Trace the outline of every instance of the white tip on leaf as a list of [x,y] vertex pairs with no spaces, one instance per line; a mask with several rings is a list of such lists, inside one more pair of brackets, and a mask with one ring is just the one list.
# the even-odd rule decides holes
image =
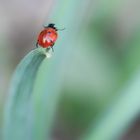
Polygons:
[[52,56],[51,52],[46,52],[46,57],[48,58],[52,57]]
[[46,50],[46,58],[51,58],[52,56],[52,48],[51,50],[50,48]]

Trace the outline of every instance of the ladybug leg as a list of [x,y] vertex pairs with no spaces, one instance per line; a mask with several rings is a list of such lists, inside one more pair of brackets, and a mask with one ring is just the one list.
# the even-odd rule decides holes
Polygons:
[[54,47],[54,42],[51,41],[52,45],[51,46],[52,51],[54,52],[53,45]]
[[38,42],[36,42],[36,48],[38,48]]
[[51,47],[53,52],[54,52],[53,46]]

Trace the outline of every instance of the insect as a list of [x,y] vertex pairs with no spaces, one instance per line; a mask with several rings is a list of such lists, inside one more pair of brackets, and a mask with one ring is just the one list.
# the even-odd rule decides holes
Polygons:
[[54,23],[50,23],[50,24],[47,25],[49,26],[44,26],[44,30],[41,31],[38,37],[37,44],[36,42],[36,47],[41,46],[39,47],[48,48],[46,49],[51,48],[52,48],[53,51],[53,47],[58,37],[58,35],[57,31],[60,30],[65,30],[63,29],[58,29],[56,28]]

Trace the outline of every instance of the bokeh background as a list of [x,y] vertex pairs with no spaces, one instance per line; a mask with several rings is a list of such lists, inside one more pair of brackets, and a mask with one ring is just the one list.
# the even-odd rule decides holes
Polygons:
[[[140,69],[140,13],[140,0],[134,0],[110,1],[108,0],[86,0],[82,6],[76,8],[74,4],[65,11],[70,10],[72,14],[74,7],[78,10],[73,15],[75,22],[68,20],[72,26],[66,27],[65,34],[70,31],[70,36],[64,42],[65,46],[75,45],[67,56],[65,62],[67,65],[62,67],[64,75],[63,77],[64,84],[61,91],[62,95],[53,134],[56,140],[75,140],[79,136],[84,133],[91,123],[107,106],[111,106],[110,102],[113,102],[118,95],[119,91],[129,82],[133,84],[132,77],[138,73]],[[54,22],[50,15],[55,11],[58,3],[64,8],[66,4],[60,4],[61,1],[51,0],[14,0],[10,1],[6,0],[0,0],[0,123],[0,129],[2,132],[3,114],[5,103],[7,100],[10,81],[12,75],[17,65],[26,54],[35,47],[37,36],[42,29],[42,25],[50,22]],[[139,115],[135,119],[122,135],[121,140],[140,140],[140,124]],[[64,24],[59,24],[60,28],[66,25],[64,19]],[[58,47],[54,53],[57,53]],[[133,110],[133,106],[129,109]]]

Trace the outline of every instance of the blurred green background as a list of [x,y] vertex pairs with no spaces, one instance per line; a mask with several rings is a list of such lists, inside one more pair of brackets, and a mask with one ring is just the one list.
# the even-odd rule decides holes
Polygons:
[[[139,119],[140,105],[135,100],[135,99],[140,99],[140,81],[139,77],[140,69],[140,8],[140,4],[139,0],[116,0],[112,1],[106,0],[76,0],[66,1],[62,0],[58,1],[52,0],[20,0],[6,1],[0,0],[0,65],[0,127],[2,132],[3,116],[3,111],[7,100],[10,81],[12,74],[20,60],[31,50],[36,47],[35,45],[38,33],[43,29],[41,25],[53,22],[59,28],[66,27],[65,31],[59,33],[58,43],[56,42],[54,49],[55,51],[53,55],[60,58],[54,62],[56,63],[53,72],[58,73],[60,78],[60,99],[54,125],[54,130],[52,134],[53,139],[58,140],[75,140],[82,136],[87,134],[88,130],[92,127],[94,132],[96,133],[96,126],[100,126],[105,114],[111,114],[112,112],[110,108],[115,108],[114,105],[119,100],[126,98],[126,102],[122,101],[122,105],[130,107],[126,112],[126,117],[133,115],[131,121],[125,122],[126,125],[119,134],[117,139],[124,140],[140,140],[140,124]],[[122,112],[125,113],[124,108],[118,104],[119,111],[118,117]],[[114,117],[114,121],[121,125],[123,123]],[[133,96],[129,96],[129,92],[134,93],[134,99],[133,101]],[[55,87],[52,80],[51,85]],[[127,98],[127,91],[128,93],[128,101]],[[108,128],[105,127],[103,131]],[[112,122],[107,121],[111,124]]]

